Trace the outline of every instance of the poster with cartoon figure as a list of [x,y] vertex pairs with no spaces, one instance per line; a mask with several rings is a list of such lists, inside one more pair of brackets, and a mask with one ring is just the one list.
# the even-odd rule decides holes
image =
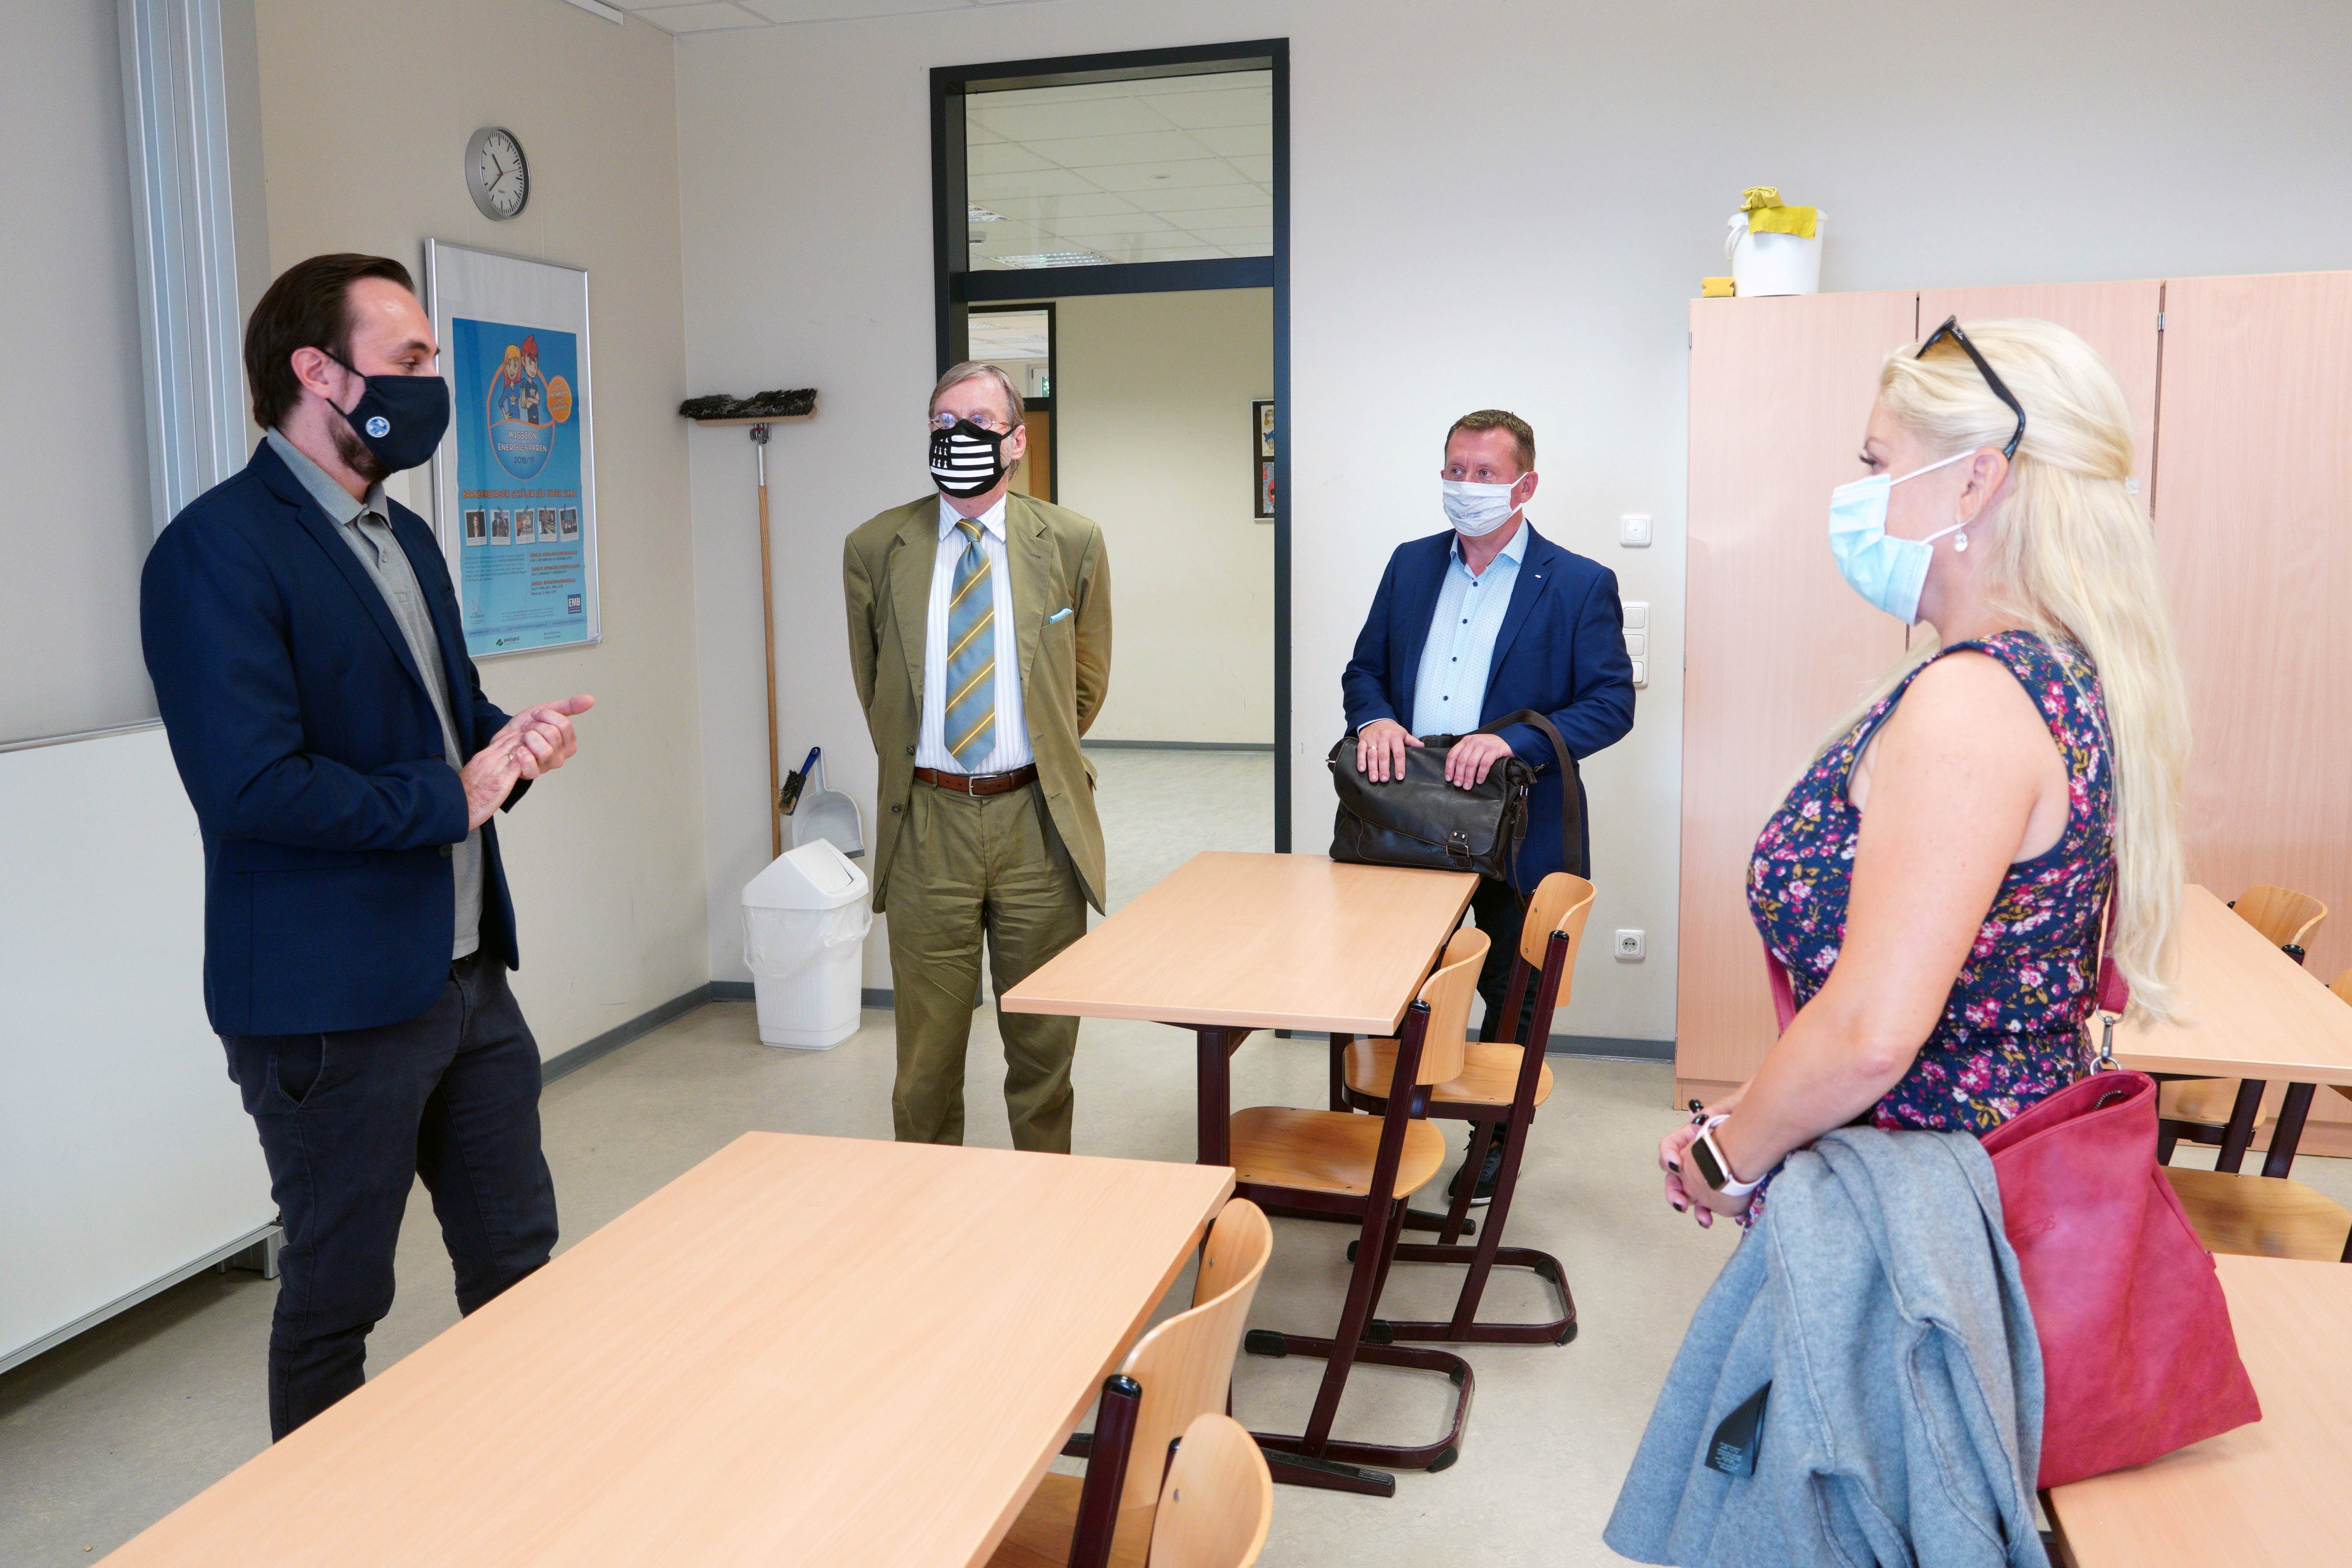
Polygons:
[[433,310],[452,393],[453,425],[436,462],[436,504],[442,516],[465,520],[444,542],[458,583],[467,651],[476,658],[599,640],[585,272],[432,242],[426,247]]

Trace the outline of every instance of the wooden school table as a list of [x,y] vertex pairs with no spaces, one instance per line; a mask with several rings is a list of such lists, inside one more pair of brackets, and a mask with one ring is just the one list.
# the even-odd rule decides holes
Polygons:
[[1198,1037],[1198,1161],[1221,1167],[1229,1161],[1230,1056],[1255,1029],[1274,1029],[1392,1037],[1476,889],[1475,874],[1340,864],[1318,856],[1206,851],[1196,856],[1001,996],[1007,1011],[1147,1020],[1192,1028]]
[[[2315,1084],[2352,1085],[2352,1009],[2203,887],[2191,884],[2184,889],[2179,936],[2179,1023],[2119,1025],[2114,1034],[2115,1055],[2122,1066],[2153,1073],[2257,1080],[2256,1090],[2242,1101],[2248,1114],[2232,1118],[2217,1169],[2237,1173],[2252,1135],[2261,1080],[2288,1080],[2263,1174],[2284,1177],[2292,1163]],[[2088,1027],[2095,1049],[2101,1026],[2095,1016]]]
[[119,1568],[177,1565],[525,1568],[700,1563],[827,1563],[920,1568],[983,1563],[1233,1188],[1232,1172],[1200,1166],[753,1132],[741,1137],[140,1535],[106,1561]]
[[2214,1259],[2229,1303],[2237,1343],[2261,1403],[2263,1419],[2134,1469],[2093,1479],[2047,1493],[2047,1507],[2074,1568],[2165,1568],[2173,1564],[2340,1564],[2352,1550],[2346,1532],[2344,1501],[2352,1473],[2352,1267],[2333,1263],[2221,1255]]

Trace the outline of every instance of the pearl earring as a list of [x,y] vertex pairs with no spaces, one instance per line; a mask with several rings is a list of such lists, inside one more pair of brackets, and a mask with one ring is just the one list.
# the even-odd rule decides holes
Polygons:
[[1960,528],[1955,538],[1954,544],[1955,552],[1965,553],[1970,546],[1967,531],[1968,520],[1956,516],[1956,522]]

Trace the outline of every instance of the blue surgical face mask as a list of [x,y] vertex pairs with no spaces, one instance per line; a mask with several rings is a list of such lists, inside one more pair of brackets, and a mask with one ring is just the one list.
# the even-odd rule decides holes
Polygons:
[[1972,449],[1893,479],[1881,473],[1834,489],[1830,506],[1829,542],[1835,563],[1847,583],[1869,603],[1908,625],[1916,623],[1925,579],[1934,555],[1933,542],[1967,526],[1961,521],[1918,541],[1894,539],[1885,532],[1891,489],[1895,485],[1976,455]]

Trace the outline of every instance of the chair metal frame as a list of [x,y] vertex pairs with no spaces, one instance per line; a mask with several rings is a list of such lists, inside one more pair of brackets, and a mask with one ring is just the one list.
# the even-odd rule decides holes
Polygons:
[[[1537,1105],[1535,1098],[1545,1064],[1543,1049],[1530,1042],[1548,1041],[1560,991],[1569,988],[1581,933],[1594,894],[1588,879],[1545,934],[1544,961],[1538,971],[1527,959],[1527,932],[1517,944],[1501,1017],[1517,1020],[1531,977],[1536,984],[1535,1008],[1528,1020],[1512,1098],[1506,1105],[1433,1100],[1429,1115],[1471,1121],[1475,1130],[1458,1190],[1451,1200],[1435,1244],[1403,1243],[1395,1249],[1396,1261],[1468,1265],[1453,1315],[1445,1321],[1374,1319],[1369,1331],[1373,1338],[1456,1342],[1566,1345],[1576,1337],[1578,1324],[1575,1304],[1559,1259],[1540,1250],[1500,1245]],[[1481,1322],[1476,1314],[1493,1268],[1497,1265],[1528,1268],[1559,1292],[1559,1315],[1541,1322]],[[1477,1173],[1483,1168],[1491,1141],[1498,1132],[1505,1138],[1504,1152],[1482,1233],[1474,1246],[1462,1245]],[[1341,1085],[1349,1107],[1377,1115],[1385,1109],[1386,1099]]]
[[[1244,1336],[1243,1348],[1248,1354],[1275,1358],[1297,1355],[1323,1359],[1327,1365],[1306,1428],[1299,1434],[1254,1432],[1278,1482],[1382,1497],[1394,1496],[1395,1477],[1373,1467],[1443,1471],[1456,1461],[1475,1388],[1470,1363],[1451,1352],[1379,1342],[1367,1332],[1402,1229],[1410,1194],[1395,1190],[1410,1124],[1425,1120],[1433,1086],[1417,1084],[1410,1094],[1390,1097],[1370,1179],[1362,1194],[1342,1194],[1239,1180],[1234,1191],[1275,1213],[1298,1210],[1360,1221],[1360,1232],[1349,1255],[1353,1265],[1339,1322],[1328,1338],[1255,1329]],[[1435,1442],[1393,1446],[1337,1438],[1330,1434],[1349,1375],[1358,1363],[1443,1373],[1459,1390],[1448,1427]],[[1394,1074],[1408,1083],[1419,1078],[1433,1016],[1427,994],[1439,976],[1435,973],[1409,1008],[1399,1038]],[[1451,967],[1441,959],[1438,975]],[[1466,1020],[1466,995],[1459,1010]]]

